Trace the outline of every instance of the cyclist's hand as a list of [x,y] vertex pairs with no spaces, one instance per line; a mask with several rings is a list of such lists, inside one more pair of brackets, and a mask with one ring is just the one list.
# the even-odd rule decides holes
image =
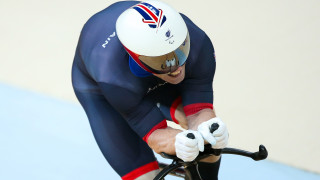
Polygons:
[[[203,138],[212,145],[212,148],[217,149],[221,149],[226,147],[228,143],[228,137],[229,139],[228,131],[226,125],[222,122],[220,118],[216,117],[202,123],[198,126],[198,132],[200,132]],[[220,126],[212,133],[210,132],[210,128],[212,124],[213,124],[216,123]]]
[[[200,133],[196,131],[190,130],[186,130],[176,135],[175,145],[176,155],[179,158],[186,162],[192,161],[198,156],[199,152],[204,150],[204,141]],[[189,132],[190,133],[194,135],[194,136],[190,138]],[[188,138],[187,135],[189,136]]]

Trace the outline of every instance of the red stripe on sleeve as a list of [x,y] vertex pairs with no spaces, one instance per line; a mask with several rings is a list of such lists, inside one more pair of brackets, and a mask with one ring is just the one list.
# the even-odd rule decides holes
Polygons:
[[163,129],[167,127],[167,123],[165,118],[164,120],[159,123],[150,130],[143,138],[143,140],[148,143],[149,142],[147,142],[149,137],[155,130],[159,129]]
[[142,175],[154,170],[159,169],[159,166],[157,161],[155,161],[140,167],[123,176],[122,179],[125,180],[132,180],[137,178]]
[[187,116],[193,115],[194,114],[198,112],[203,109],[213,109],[213,104],[209,103],[195,103],[197,104],[192,104],[185,106],[183,107],[185,108],[183,108],[186,115]]
[[177,124],[179,124],[179,123],[175,117],[175,112],[179,104],[181,104],[182,100],[182,98],[180,95],[172,104],[170,108],[170,115],[173,121]]

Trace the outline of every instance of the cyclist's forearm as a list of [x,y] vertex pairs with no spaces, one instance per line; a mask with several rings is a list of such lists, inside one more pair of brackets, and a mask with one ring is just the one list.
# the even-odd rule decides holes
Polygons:
[[216,117],[215,111],[211,109],[204,109],[200,111],[199,112],[194,114],[187,117],[188,129],[193,130],[197,130],[198,126],[203,122],[210,120],[212,118]]
[[175,140],[175,136],[182,131],[180,130],[169,127],[168,127],[164,129],[158,129],[156,130],[149,136],[148,141],[148,145],[157,153],[159,153],[164,152],[168,154],[175,155],[175,144],[174,146]]

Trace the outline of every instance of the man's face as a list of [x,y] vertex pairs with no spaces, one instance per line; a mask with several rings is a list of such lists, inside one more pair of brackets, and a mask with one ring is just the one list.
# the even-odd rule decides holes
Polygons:
[[[168,82],[176,82],[178,79],[180,83],[183,80],[184,76],[182,77],[180,75],[181,70],[180,66],[183,66],[185,63],[189,54],[190,48],[190,38],[188,33],[186,38],[178,48],[173,51],[163,55],[157,56],[151,56],[139,55],[132,52],[128,51],[131,56],[137,63],[142,65],[145,69],[147,69],[157,76],[157,77],[162,78],[168,79]],[[159,74],[163,74],[165,76],[163,76]],[[182,79],[180,80],[181,77]]]
[[162,74],[165,74],[176,71],[178,69],[179,65],[179,59],[175,53],[176,52],[172,52],[165,55],[155,57],[143,56],[144,55],[139,56],[139,59],[143,62],[145,66],[147,66],[152,69]]
[[152,74],[155,76],[171,84],[177,84],[181,82],[185,77],[185,64],[182,66],[181,66],[175,71],[171,73],[165,74]]

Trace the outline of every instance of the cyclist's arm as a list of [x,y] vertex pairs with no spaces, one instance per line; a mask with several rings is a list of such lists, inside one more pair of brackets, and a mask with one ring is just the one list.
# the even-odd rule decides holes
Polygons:
[[[168,127],[164,129],[158,129],[156,130],[149,136],[148,141],[148,145],[157,153],[166,152],[164,153],[175,155],[175,138],[177,134],[181,132],[181,130]],[[198,127],[201,123],[206,121],[212,118],[216,117],[215,113],[213,109],[203,109],[198,112],[194,114],[187,117],[188,127],[188,129],[196,131]]]
[[144,141],[148,143],[148,140],[151,134],[158,129],[166,129],[167,125],[165,118],[159,109],[156,105],[153,100],[148,97],[143,97],[143,96],[132,91],[118,86],[105,83],[99,83],[100,88],[104,96],[107,100],[120,115],[126,120],[128,124]]
[[210,109],[206,108],[207,109],[203,109],[196,113],[192,115],[188,116],[187,117],[188,129],[193,130],[197,130],[198,126],[203,122],[207,121],[215,117],[216,117],[216,115],[214,109]]
[[149,137],[148,141],[148,145],[157,153],[159,153],[164,152],[168,154],[175,155],[175,144],[174,146],[175,141],[175,137],[178,133],[182,132],[181,130],[172,128],[171,127],[167,127],[164,129],[158,129],[153,132]]
[[[197,67],[197,69],[193,70],[190,78],[185,80],[182,88],[182,99],[185,113],[188,125],[188,129],[194,130],[198,130],[198,126],[202,123],[216,117],[215,111],[213,107],[213,93],[212,84],[216,66],[214,49],[212,44],[209,38],[205,35],[200,53],[199,52],[198,60],[190,67]],[[216,162],[219,158],[219,156],[211,156],[201,161],[212,163],[212,162]]]
[[197,130],[198,125],[217,116],[216,115],[213,106],[213,91],[212,84],[216,66],[214,49],[210,39],[206,34],[202,41],[202,45],[197,57],[198,57],[196,61],[192,61],[189,67],[189,77],[183,82],[181,92],[182,90],[182,97],[183,109],[185,113],[187,120],[188,125],[188,129]]

